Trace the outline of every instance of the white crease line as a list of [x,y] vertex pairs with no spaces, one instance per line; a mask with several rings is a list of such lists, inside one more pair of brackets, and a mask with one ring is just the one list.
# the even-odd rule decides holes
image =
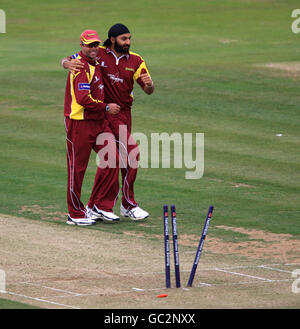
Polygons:
[[[286,264],[282,264],[285,266],[289,266],[300,265],[300,263],[289,263],[291,264],[288,263]],[[279,265],[280,265],[280,264],[279,263]]]
[[[132,288],[132,290],[120,291],[119,291],[112,293],[105,292],[93,293],[88,293],[78,294],[71,296],[67,295],[63,295],[47,297],[48,298],[61,298],[80,297],[95,296],[100,295],[104,296],[104,297],[117,295],[126,293],[141,292],[157,291],[167,289],[164,287],[160,288],[152,288],[146,289],[136,288]],[[39,298],[43,298],[45,297],[41,297]]]
[[[279,264],[275,263],[277,264],[273,264],[253,265],[249,265],[229,266],[222,267],[225,269],[234,269],[253,268],[258,268],[262,266],[291,266],[300,265],[300,263],[283,264]],[[166,273],[162,270],[163,271],[147,272],[118,272],[118,275],[124,276],[149,275],[162,274]],[[201,268],[201,266],[199,266],[199,271],[211,271],[215,270],[215,267],[209,268]],[[86,269],[86,271],[101,273],[103,272],[103,270],[91,269]],[[50,281],[51,283],[51,279],[43,280],[45,279],[41,280],[37,280],[34,282],[45,282]],[[190,269],[185,269],[184,270],[182,265],[180,271],[183,272],[190,272]],[[27,282],[27,281],[23,282],[18,282],[22,284],[23,284]],[[173,270],[171,270],[171,273],[176,272]]]
[[[273,280],[261,279],[261,281],[241,281],[230,283],[219,283],[211,284],[200,282],[199,282],[197,286],[194,287],[198,288],[211,287],[230,286],[241,285],[253,284],[257,284],[261,282],[262,281],[265,283],[287,282],[289,282],[295,280],[293,279],[279,279]],[[111,296],[125,293],[142,292],[157,291],[166,290],[165,286],[160,288],[150,288],[148,289],[134,288],[133,287],[131,291],[120,291],[108,294]],[[109,296],[108,295],[102,292],[100,293],[94,293],[78,294],[71,297],[78,297],[85,296],[83,297],[102,295],[105,297]],[[63,296],[59,296],[47,297],[48,298],[70,298],[70,296],[68,295],[61,295]],[[191,290],[190,289],[183,286],[181,289],[187,291]],[[178,291],[178,289],[175,290]],[[39,297],[42,298],[44,297]]]
[[40,284],[28,282],[22,282],[25,284],[31,285],[47,289],[56,291],[63,292],[73,295],[80,295],[80,294],[66,290],[55,288],[47,286],[45,286]]
[[[233,272],[224,269],[231,269],[254,268],[266,268],[272,266],[291,266],[300,265],[300,263],[288,263],[286,264],[280,264],[258,265],[246,265],[227,267],[223,269],[215,268],[207,268],[199,270],[201,271],[219,271],[227,273],[236,275],[249,277],[267,282],[283,282],[290,281],[293,279],[274,280],[253,276],[241,273]],[[89,296],[98,295],[106,295],[103,292],[99,293],[91,293],[83,294],[71,292],[66,290],[58,289],[50,287],[39,285],[42,287],[58,291],[65,292],[74,296],[71,297]],[[77,308],[75,307],[66,305],[48,301],[42,298],[65,298],[71,296],[56,296],[35,298],[16,294],[15,295],[42,301],[44,302],[58,305],[73,308]],[[198,287],[209,286],[230,285],[243,284],[254,283],[252,282],[242,282],[223,284],[211,284],[200,282]],[[133,275],[150,274],[160,274],[164,273],[163,271],[161,272],[155,272],[133,273]],[[113,294],[129,293],[135,291],[140,288],[132,288],[132,291],[120,291]],[[161,288],[144,289],[144,291],[150,291],[161,290],[165,289],[164,287]],[[33,283],[27,282],[19,282],[19,284],[25,284],[38,285]],[[50,281],[48,280],[40,280],[40,282]],[[189,272],[189,270],[183,270],[183,272]],[[278,269],[273,269],[276,270],[285,271]],[[293,272],[286,271],[285,272],[291,273]],[[132,273],[128,273],[128,275],[132,275]],[[97,269],[92,271],[98,271]],[[9,293],[13,295],[15,293]],[[188,290],[187,288],[183,290]],[[126,275],[127,273],[123,274]]]
[[228,271],[216,268],[214,269],[217,271],[218,271],[230,274],[241,276],[249,277],[255,279],[271,282],[274,282],[274,280],[263,278],[255,276],[253,276],[246,274],[236,272]]
[[[261,282],[259,281],[241,281],[237,282],[231,283],[226,283],[212,284],[210,285],[215,287],[218,286],[230,286],[239,285],[256,284],[261,284]],[[282,282],[286,282],[293,281],[293,279],[277,279],[279,280],[263,281],[266,283],[270,282],[271,283]],[[201,288],[200,286],[197,287]]]
[[199,282],[199,285],[206,286],[211,286],[214,284],[203,283],[205,282]]
[[[300,265],[300,263],[286,264],[279,264],[275,263],[277,264],[272,264],[254,265],[250,265],[230,266],[222,268],[227,270],[230,269],[241,269],[254,268],[258,268],[264,266],[291,266]],[[155,272],[140,272],[128,273],[128,275],[147,275],[162,274],[165,272],[163,271],[159,271]],[[209,268],[201,268],[201,265],[199,268],[199,271],[214,271],[215,269],[215,267]],[[183,269],[183,267],[182,265],[180,271],[183,272],[190,272],[190,269]],[[171,273],[175,272],[173,271],[175,270],[171,270]],[[126,275],[126,274],[127,273],[123,274]]]
[[53,302],[44,299],[28,296],[11,292],[7,291],[6,292],[6,293],[12,295],[22,297],[26,299],[30,299],[41,302],[52,304],[58,306],[60,306],[75,309],[81,309],[78,307],[76,307],[69,305]]
[[262,268],[272,270],[280,272],[290,273],[290,274],[294,272],[290,271],[280,269],[276,268],[275,268],[268,266],[262,265],[258,267]]
[[[240,282],[226,283],[220,283],[210,284],[202,282],[198,282],[197,288],[207,287],[230,286],[239,285],[256,284],[260,281],[238,281]],[[29,298],[33,298],[34,299],[43,301],[44,298],[61,298],[80,297],[84,297],[102,295],[107,297],[107,294],[104,292],[100,292],[98,293],[94,293],[76,294],[72,296],[66,295],[54,296],[34,298],[32,297],[27,297]],[[132,290],[120,291],[108,294],[111,295],[115,295],[127,293],[138,292],[144,292],[164,290],[167,288],[163,287],[160,287],[162,288],[150,288],[146,289],[136,288],[132,288]],[[293,279],[280,279],[272,280],[260,278],[262,280],[261,281],[273,283],[280,282],[286,282],[293,281]],[[45,300],[45,302],[51,303],[59,305],[64,306],[64,304],[61,304],[52,302]],[[191,290],[185,287],[180,288],[184,290],[188,291]],[[236,274],[246,276],[250,276],[239,273],[234,273]],[[66,305],[66,307],[69,307],[74,308],[76,307]],[[249,277],[253,278],[257,278],[259,277],[251,276]],[[218,270],[220,269],[215,269]]]

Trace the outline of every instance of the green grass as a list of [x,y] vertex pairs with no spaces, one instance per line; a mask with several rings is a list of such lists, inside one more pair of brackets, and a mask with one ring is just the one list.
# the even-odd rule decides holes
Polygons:
[[0,299],[0,309],[39,309],[39,307],[34,306],[27,304],[13,301],[1,298]]
[[[196,180],[185,180],[185,169],[140,169],[135,186],[137,201],[152,214],[149,226],[125,221],[116,226],[98,225],[92,229],[121,233],[127,229],[154,234],[162,233],[161,213],[163,203],[176,203],[180,233],[200,233],[209,204],[215,205],[212,225],[224,225],[259,229],[277,233],[287,233],[300,237],[299,212],[300,161],[299,114],[300,94],[299,77],[291,77],[263,67],[268,62],[296,62],[300,59],[299,36],[291,32],[291,11],[299,6],[298,0],[265,1],[237,0],[221,1],[145,1],[135,0],[130,2],[114,1],[15,1],[2,0],[1,5],[7,16],[7,34],[0,34],[0,85],[0,131],[1,151],[0,174],[0,213],[22,215],[34,219],[40,219],[39,214],[19,212],[23,206],[52,206],[49,212],[66,212],[66,173],[65,136],[63,120],[63,107],[66,72],[58,66],[60,59],[79,50],[79,34],[86,28],[96,28],[103,41],[109,27],[118,21],[128,25],[133,35],[132,50],[141,54],[147,63],[156,86],[155,94],[147,96],[136,86],[133,110],[133,130],[150,136],[154,132],[205,133],[205,169],[203,178]],[[96,168],[94,155],[87,170],[82,193],[83,202],[88,200]],[[229,239],[227,235],[218,230],[220,236]],[[234,235],[232,240],[244,238]],[[282,137],[276,137],[276,133],[283,133]],[[63,217],[57,223],[65,223]]]

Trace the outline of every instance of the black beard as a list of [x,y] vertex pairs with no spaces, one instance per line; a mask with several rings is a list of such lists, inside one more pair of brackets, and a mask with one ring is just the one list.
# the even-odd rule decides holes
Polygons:
[[129,51],[130,46],[129,45],[127,49],[124,49],[121,45],[116,42],[115,41],[114,48],[116,51],[116,52],[124,54],[127,54]]

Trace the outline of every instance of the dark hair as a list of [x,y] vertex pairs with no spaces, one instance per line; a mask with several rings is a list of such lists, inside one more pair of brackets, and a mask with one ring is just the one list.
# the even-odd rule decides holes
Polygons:
[[105,40],[103,44],[105,47],[110,47],[112,43],[110,39],[111,38],[109,38]]
[[119,35],[123,34],[130,33],[129,29],[124,25],[119,23],[114,25],[109,29],[108,34],[109,39],[112,36],[117,37]]
[[127,33],[130,33],[129,29],[124,25],[119,23],[114,25],[109,29],[108,34],[108,39],[105,40],[103,44],[106,47],[110,47],[112,44],[110,37],[116,37],[119,35]]

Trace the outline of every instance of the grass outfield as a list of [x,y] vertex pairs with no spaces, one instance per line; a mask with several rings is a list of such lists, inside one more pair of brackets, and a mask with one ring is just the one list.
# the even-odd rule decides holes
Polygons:
[[0,298],[0,309],[37,309],[39,308],[28,304],[17,302],[6,299]]
[[[255,230],[278,234],[287,234],[298,241],[300,236],[299,206],[300,167],[299,108],[300,100],[299,73],[296,69],[300,59],[299,34],[293,34],[291,12],[299,6],[299,1],[290,0],[266,1],[236,0],[222,1],[160,1],[156,3],[137,0],[127,3],[119,0],[102,2],[90,1],[14,1],[2,0],[0,7],[6,12],[7,34],[0,34],[0,134],[1,150],[0,173],[0,214],[8,214],[65,225],[66,201],[66,173],[65,134],[63,120],[63,108],[66,73],[59,65],[60,59],[79,50],[79,35],[84,29],[92,28],[97,30],[103,41],[106,37],[106,32],[113,23],[124,22],[132,32],[132,51],[141,54],[147,63],[156,87],[155,93],[148,97],[136,86],[133,110],[133,132],[142,132],[149,136],[154,132],[205,133],[205,163],[204,176],[198,180],[185,180],[185,169],[140,169],[135,188],[137,200],[151,215],[147,225],[125,221],[113,226],[99,224],[89,230],[121,234],[126,231],[154,238],[162,234],[162,204],[176,203],[179,235],[199,235],[209,205],[213,204],[215,208],[209,233],[211,237],[229,242],[250,241],[249,236],[233,229]],[[82,201],[87,202],[96,170],[95,159],[93,154],[86,175],[82,192]],[[120,201],[115,208],[118,215]]]

